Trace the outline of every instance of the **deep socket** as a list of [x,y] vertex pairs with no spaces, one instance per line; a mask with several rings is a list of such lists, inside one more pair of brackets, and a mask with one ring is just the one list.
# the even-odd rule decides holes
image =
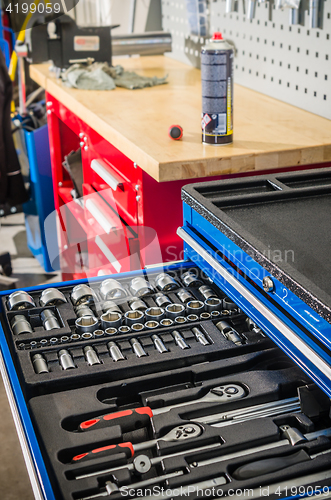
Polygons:
[[73,289],[71,293],[71,300],[74,306],[77,306],[84,303],[85,304],[91,303],[91,299],[93,302],[96,298],[95,292],[87,285],[85,284],[79,284],[81,285],[76,285]]
[[187,313],[190,314],[201,314],[204,310],[204,304],[202,301],[196,300],[192,300],[194,301],[189,301],[186,305]]
[[172,333],[172,335],[175,341],[176,345],[177,345],[182,349],[188,349],[189,347],[185,340],[179,332],[180,331],[174,330]]
[[115,342],[109,342],[107,345],[110,355],[115,362],[122,360],[125,360],[125,358],[119,347],[117,346]]
[[238,332],[231,327],[226,321],[219,321],[215,326],[219,329],[222,334],[230,341],[237,345],[243,345],[242,339],[241,338]]
[[212,297],[210,298],[206,299],[204,303],[207,311],[210,312],[216,310],[220,311],[222,308],[222,302],[219,298]]
[[147,306],[143,300],[137,297],[133,297],[128,303],[131,309],[135,311],[136,310],[145,311],[147,308]]
[[161,320],[160,323],[161,326],[170,326],[174,324],[172,323],[174,323],[172,319],[168,318],[165,318]]
[[43,290],[43,291],[40,296],[39,301],[39,302],[42,307],[61,304],[67,302],[67,301],[64,295],[61,291],[56,288],[50,288]]
[[150,283],[143,278],[141,277],[137,277],[131,280],[130,287],[131,291],[135,296],[140,297],[144,296],[153,292],[153,288]]
[[173,319],[177,317],[178,316],[183,316],[185,313],[185,307],[181,304],[177,303],[176,303],[166,306],[165,312],[167,317]]
[[145,328],[148,329],[154,329],[158,327],[159,326],[159,322],[152,320],[150,320],[145,323]]
[[132,347],[133,352],[135,353],[138,358],[140,358],[146,356],[147,356],[147,354],[143,348],[143,347],[139,341],[138,340],[138,339],[133,338],[129,340]]
[[127,292],[123,286],[117,280],[110,278],[103,281],[100,286],[100,293],[103,299],[116,299],[123,298],[127,296]]
[[141,331],[144,329],[144,325],[141,323],[136,323],[131,326],[132,331],[136,332]]
[[92,332],[97,329],[98,329],[98,321],[95,317],[87,316],[82,316],[75,321],[75,325],[76,327],[77,333],[82,334],[88,332]]
[[200,320],[206,320],[211,318],[211,314],[208,312],[204,312],[200,314]]
[[186,322],[186,320],[187,322],[186,317],[182,316],[177,316],[174,321],[177,324],[182,324]]
[[105,330],[112,327],[114,328],[118,328],[120,327],[122,323],[122,319],[121,315],[117,312],[105,312],[101,317],[101,327],[104,331]]
[[173,277],[166,273],[160,273],[155,279],[155,283],[157,287],[160,291],[166,291],[164,292],[171,291],[177,289],[179,285],[178,284],[177,282]]
[[199,292],[201,293],[205,300],[207,300],[211,298],[217,298],[217,294],[208,286],[206,285],[204,285],[198,288]]
[[136,311],[130,310],[132,311],[127,311],[124,316],[124,321],[126,325],[131,326],[135,324],[136,323],[143,323],[144,319],[144,314],[143,312],[139,310],[134,310]]
[[90,316],[94,317],[95,316],[94,313],[90,307],[85,304],[81,304],[81,305],[76,307],[75,310],[77,318],[84,316]]
[[164,317],[165,316],[165,312],[163,308],[159,307],[152,307],[147,309],[146,309],[145,313],[146,321],[152,320],[160,322]]
[[177,294],[177,295],[181,302],[185,304],[190,301],[195,299],[194,298],[194,297],[188,290],[182,289]]
[[11,326],[14,334],[17,335],[28,333],[32,334],[33,330],[31,325],[25,316],[19,314],[14,316],[14,317],[11,321]]
[[152,339],[155,347],[158,352],[162,354],[163,353],[168,352],[168,350],[167,348],[160,337],[157,335],[152,335]]
[[88,365],[92,366],[97,364],[101,364],[101,363],[98,356],[96,352],[93,348],[92,346],[85,346],[83,350],[85,358],[88,364]]
[[191,322],[193,322],[198,321],[199,317],[195,314],[190,314],[187,316],[187,320]]
[[35,373],[38,374],[44,373],[48,373],[49,371],[46,360],[45,359],[42,354],[41,354],[37,353],[39,354],[34,354],[32,357],[32,362],[34,369]]
[[164,308],[167,306],[165,305],[171,304],[171,301],[167,296],[160,292],[159,292],[154,296],[154,300],[157,305],[158,306]]
[[106,300],[102,305],[102,310],[104,313],[109,312],[117,312],[120,314],[122,314],[122,312],[118,305],[114,302],[110,300]]
[[194,327],[193,329],[192,327],[192,331],[197,341],[204,346],[209,345],[210,345],[210,343],[208,339],[206,337],[198,328]]
[[33,299],[27,292],[21,290],[13,292],[10,296],[9,296],[7,304],[9,310],[22,310],[35,307],[36,305]]
[[105,334],[105,332],[103,330],[99,329],[97,331],[96,329],[93,333],[93,337],[97,339],[104,336]]
[[56,329],[60,329],[61,327],[54,312],[51,310],[47,309],[43,311],[42,311],[40,315],[44,328],[48,331]]
[[202,285],[202,283],[200,279],[195,274],[190,271],[186,272],[181,276],[182,283],[183,282],[186,287],[195,287],[201,285]]
[[111,336],[117,334],[118,330],[116,328],[110,327],[112,328],[108,328],[105,330],[105,334]]
[[72,358],[70,354],[67,350],[63,349],[61,350],[60,350],[58,354],[59,362],[63,370],[73,369],[76,368],[76,367]]

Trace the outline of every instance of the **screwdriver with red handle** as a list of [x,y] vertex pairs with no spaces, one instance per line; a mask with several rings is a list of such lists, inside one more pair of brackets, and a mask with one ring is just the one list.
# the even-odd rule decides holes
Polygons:
[[228,383],[213,388],[203,397],[182,403],[164,407],[153,410],[149,407],[142,407],[134,409],[130,409],[108,414],[82,422],[79,426],[79,430],[84,431],[92,429],[102,428],[117,424],[121,426],[122,432],[127,432],[136,428],[147,426],[153,416],[167,412],[174,408],[180,408],[197,403],[225,403],[234,399],[238,399],[246,396],[246,392],[242,386]]
[[174,428],[164,436],[160,438],[147,441],[141,443],[133,444],[130,442],[121,443],[116,445],[111,445],[98,448],[88,452],[77,455],[72,459],[72,463],[81,462],[96,457],[107,456],[107,458],[112,455],[116,455],[124,452],[127,458],[133,457],[135,453],[155,446],[159,441],[174,442],[182,441],[194,438],[200,436],[203,431],[202,426],[195,424],[184,424]]

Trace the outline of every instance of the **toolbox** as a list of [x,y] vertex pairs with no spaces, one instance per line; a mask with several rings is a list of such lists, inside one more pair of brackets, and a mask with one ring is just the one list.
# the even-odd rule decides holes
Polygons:
[[185,243],[185,261],[112,276],[42,286],[1,294],[1,370],[35,495],[39,499],[75,500],[108,497],[156,500],[166,498],[268,498],[331,497],[331,337],[330,264],[328,246],[331,224],[328,216],[331,200],[331,169],[324,169],[291,174],[192,184],[182,189],[184,224],[178,231]]

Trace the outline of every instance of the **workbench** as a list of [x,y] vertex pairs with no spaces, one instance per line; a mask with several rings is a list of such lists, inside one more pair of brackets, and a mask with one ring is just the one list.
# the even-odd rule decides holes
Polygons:
[[[32,79],[46,89],[51,156],[56,208],[60,218],[60,247],[61,265],[66,278],[81,277],[83,273],[95,275],[101,271],[124,272],[147,264],[180,259],[182,246],[175,232],[182,219],[180,189],[185,184],[206,178],[210,180],[224,176],[302,168],[316,164],[329,166],[331,159],[331,121],[237,85],[234,90],[234,143],[221,147],[203,145],[201,141],[201,92],[200,71],[165,56],[116,59],[115,63],[145,76],[168,76],[168,84],[140,90],[88,91],[67,88],[49,72],[49,64],[31,65],[30,72]],[[81,206],[71,200],[72,183],[62,166],[64,156],[81,146],[84,181],[84,198],[90,201]],[[168,128],[174,124],[180,124],[185,132],[181,141],[174,141],[167,136]],[[77,260],[77,251],[82,256]]]

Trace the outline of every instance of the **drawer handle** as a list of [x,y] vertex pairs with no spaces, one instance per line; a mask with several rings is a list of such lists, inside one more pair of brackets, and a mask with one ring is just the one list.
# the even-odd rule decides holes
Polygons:
[[319,355],[315,353],[312,348],[290,328],[275,314],[270,310],[254,295],[233,275],[224,267],[208,252],[182,228],[180,226],[177,230],[178,236],[212,267],[219,275],[235,288],[237,292],[241,295],[275,327],[280,333],[308,359],[323,373],[328,380],[331,380],[331,368]]
[[102,160],[98,160],[94,159],[91,163],[91,169],[97,173],[104,181],[109,187],[115,191],[118,189],[122,189],[123,191],[124,187],[123,182],[110,173],[107,168],[107,164]]
[[102,212],[95,202],[91,199],[87,199],[85,203],[86,208],[91,214],[98,223],[104,230],[109,235],[112,230],[116,229],[116,226],[114,226],[113,222],[108,219]]

